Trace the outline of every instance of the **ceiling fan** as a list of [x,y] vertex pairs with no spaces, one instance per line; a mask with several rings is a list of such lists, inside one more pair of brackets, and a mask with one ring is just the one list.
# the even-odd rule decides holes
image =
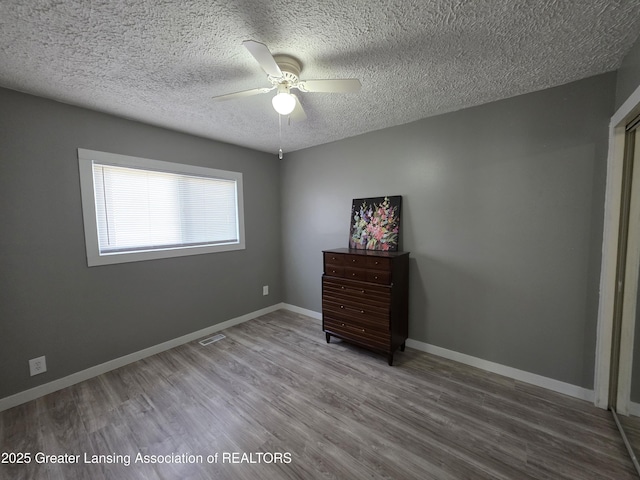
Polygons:
[[306,115],[298,98],[295,94],[291,93],[291,89],[297,89],[303,92],[347,93],[360,91],[361,85],[359,79],[334,79],[300,80],[301,65],[298,60],[288,55],[272,55],[267,46],[257,41],[247,40],[242,43],[256,60],[267,75],[272,87],[257,88],[239,92],[213,97],[215,101],[222,101],[246,97],[269,92],[277,89],[277,93],[272,100],[273,108],[281,115],[289,115],[289,118],[295,121],[301,121],[306,119]]

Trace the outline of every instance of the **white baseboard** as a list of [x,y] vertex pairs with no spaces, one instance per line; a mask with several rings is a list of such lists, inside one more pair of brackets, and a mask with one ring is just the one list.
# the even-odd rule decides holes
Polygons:
[[239,324],[274,311],[284,308],[284,304],[280,303],[211,326],[206,328],[171,340],[103,363],[75,373],[70,375],[16,394],[0,399],[0,412],[78,383],[145,358],[195,340],[219,331]]
[[[107,372],[216,332],[278,310],[283,309],[307,316],[315,320],[321,320],[321,313],[284,303],[280,303],[243,315],[174,339],[104,363],[16,394],[0,399],[0,412]],[[511,378],[591,402],[594,400],[594,391],[535,374],[485,360],[411,339],[407,339],[406,343],[408,347],[429,353]],[[640,416],[640,404],[631,403],[631,414]]]
[[[498,374],[517,380],[594,403],[594,391],[546,377],[485,360],[415,340],[407,339],[406,344],[409,347],[455,361],[487,371]],[[305,315],[317,320],[322,320],[322,313],[287,304],[282,304],[282,308]],[[638,404],[638,411],[640,417],[640,404]]]
[[452,360],[487,371],[508,377],[517,380],[564,394],[593,403],[594,399],[594,391],[546,377],[510,367],[457,352],[411,339],[406,340],[406,346]]
[[319,321],[322,320],[322,315],[321,313],[310,310],[295,306],[290,304],[282,303],[282,308],[299,314],[305,315]]

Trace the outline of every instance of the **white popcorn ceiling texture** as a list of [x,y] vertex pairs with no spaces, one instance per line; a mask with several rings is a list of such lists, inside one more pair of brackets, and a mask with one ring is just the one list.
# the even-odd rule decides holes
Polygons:
[[285,153],[463,108],[542,89],[617,69],[640,32],[640,0],[305,0],[135,0],[1,0],[0,5],[0,86],[274,154],[279,149],[278,118],[269,101],[276,92],[224,102],[211,101],[213,96],[270,85],[256,61],[241,44],[249,38],[266,44],[273,54],[285,53],[298,58],[303,65],[301,79],[360,78],[362,91],[348,94],[297,93],[309,118],[304,122],[282,125],[282,146]]

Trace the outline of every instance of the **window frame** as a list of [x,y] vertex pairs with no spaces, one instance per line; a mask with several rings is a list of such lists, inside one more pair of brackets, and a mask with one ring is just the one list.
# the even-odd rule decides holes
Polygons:
[[[155,160],[144,158],[78,148],[78,158],[87,263],[89,267],[195,255],[240,250],[245,249],[244,213],[243,196],[243,173],[185,164]],[[210,177],[235,181],[238,222],[238,242],[221,244],[177,247],[140,251],[101,253],[99,247],[93,172],[93,162],[100,164],[105,164],[170,173]]]

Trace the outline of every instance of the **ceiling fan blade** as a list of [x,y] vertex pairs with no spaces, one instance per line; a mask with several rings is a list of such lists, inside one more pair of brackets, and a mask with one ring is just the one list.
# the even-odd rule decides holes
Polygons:
[[267,87],[263,88],[259,88],[242,91],[213,97],[213,100],[220,101],[224,101],[232,99],[241,98],[255,95],[259,94],[266,93],[274,89],[276,87]]
[[361,89],[361,82],[357,79],[326,79],[322,80],[307,80],[298,82],[298,88],[304,92],[316,92],[339,93],[345,93],[356,92]]
[[306,120],[307,117],[301,104],[298,98],[295,94],[291,94],[296,98],[296,103],[294,109],[289,116],[290,119],[297,122]]
[[243,45],[248,49],[251,54],[258,62],[263,70],[269,75],[275,77],[282,77],[283,73],[273,57],[267,46],[259,42],[251,40],[243,41]]

